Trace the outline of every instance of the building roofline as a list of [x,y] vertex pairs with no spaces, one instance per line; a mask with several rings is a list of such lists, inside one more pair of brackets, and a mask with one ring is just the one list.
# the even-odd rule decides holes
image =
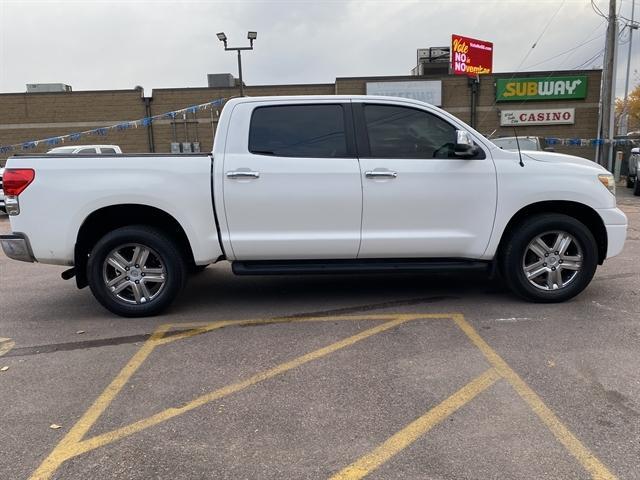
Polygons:
[[47,92],[0,92],[0,96],[21,96],[31,96],[54,95],[72,95],[95,94],[122,93],[128,93],[139,92],[142,97],[143,90],[133,88],[135,89],[119,89],[97,90],[81,90],[73,91]]
[[[293,84],[271,84],[249,85],[244,86],[245,89],[258,88],[276,88],[280,87],[284,88],[291,87],[334,87],[335,83],[297,83]],[[238,90],[240,86],[229,86],[211,87],[206,86],[202,87],[194,87],[160,88],[152,89],[152,93],[158,91],[158,92],[167,91],[182,91],[205,90]]]

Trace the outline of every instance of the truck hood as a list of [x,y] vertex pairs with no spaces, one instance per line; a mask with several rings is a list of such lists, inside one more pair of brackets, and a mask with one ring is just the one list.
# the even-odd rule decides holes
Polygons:
[[609,173],[606,169],[593,161],[576,156],[552,152],[542,151],[522,151],[522,154],[525,160],[529,159],[542,162],[551,163],[573,164],[583,166],[590,167],[603,172],[604,173]]

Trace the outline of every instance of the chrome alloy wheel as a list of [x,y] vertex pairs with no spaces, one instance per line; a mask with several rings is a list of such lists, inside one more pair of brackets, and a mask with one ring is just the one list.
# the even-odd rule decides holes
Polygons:
[[112,250],[106,257],[103,264],[103,279],[108,290],[117,300],[130,304],[144,304],[156,298],[164,288],[166,280],[166,270],[158,253],[146,246],[134,243],[119,246]]
[[573,282],[582,268],[583,256],[582,249],[574,236],[564,231],[550,231],[536,236],[528,245],[524,253],[522,264],[525,277],[531,285],[542,290],[556,290],[561,289]]

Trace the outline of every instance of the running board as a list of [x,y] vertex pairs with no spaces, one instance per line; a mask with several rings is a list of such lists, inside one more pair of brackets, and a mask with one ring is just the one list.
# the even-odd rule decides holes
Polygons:
[[352,274],[375,273],[437,272],[466,271],[472,270],[488,272],[491,262],[485,261],[458,259],[370,259],[350,260],[280,260],[258,261],[232,261],[232,272],[237,275],[288,275],[311,274]]

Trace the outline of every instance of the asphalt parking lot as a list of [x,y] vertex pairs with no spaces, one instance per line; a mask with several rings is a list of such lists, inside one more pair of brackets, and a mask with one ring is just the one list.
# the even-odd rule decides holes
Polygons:
[[[116,317],[99,307],[87,289],[78,291],[73,283],[60,280],[61,267],[13,262],[0,255],[0,478],[117,479],[272,478],[535,479],[640,478],[640,198],[619,187],[619,204],[631,219],[625,252],[600,267],[591,286],[580,297],[559,306],[521,303],[498,284],[480,276],[393,275],[389,276],[234,277],[226,266],[213,266],[195,276],[168,315],[135,320]],[[0,217],[0,232],[9,231],[7,217]]]

